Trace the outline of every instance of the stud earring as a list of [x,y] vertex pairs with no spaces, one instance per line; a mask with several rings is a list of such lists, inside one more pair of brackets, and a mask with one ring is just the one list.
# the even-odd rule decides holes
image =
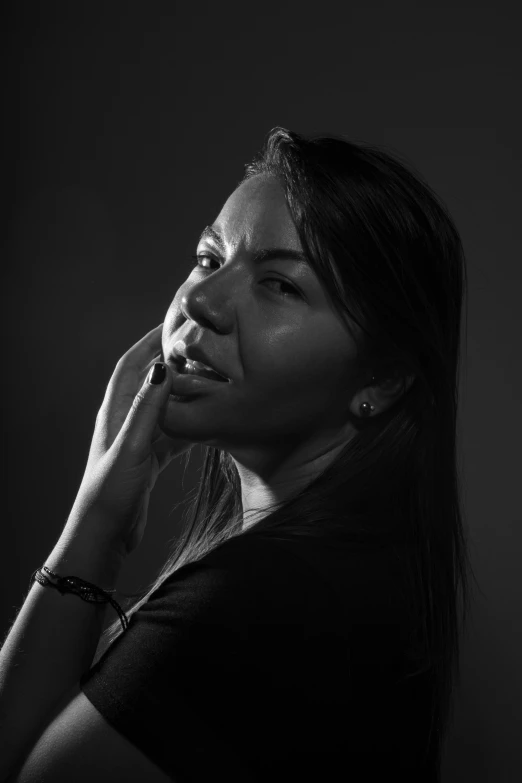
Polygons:
[[371,405],[367,402],[363,402],[360,406],[360,413],[362,417],[368,417],[374,410],[374,406]]
[[[372,405],[367,402],[363,402],[360,406],[360,413],[362,417],[366,417],[370,416],[375,409]],[[375,385],[377,381],[376,376],[372,376],[370,381],[371,385]]]

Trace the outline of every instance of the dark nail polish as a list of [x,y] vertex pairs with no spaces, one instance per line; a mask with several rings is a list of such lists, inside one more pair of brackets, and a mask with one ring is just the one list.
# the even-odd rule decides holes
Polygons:
[[149,383],[155,385],[159,385],[164,381],[166,374],[166,368],[164,364],[160,363],[155,363],[150,374],[149,379]]

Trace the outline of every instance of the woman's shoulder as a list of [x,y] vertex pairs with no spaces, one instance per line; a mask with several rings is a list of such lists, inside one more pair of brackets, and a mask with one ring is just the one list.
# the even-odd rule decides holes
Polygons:
[[149,597],[144,610],[163,610],[186,619],[206,622],[233,621],[248,617],[250,622],[289,622],[291,611],[300,623],[306,610],[307,599],[308,567],[288,551],[272,541],[253,535],[244,536],[240,535],[229,539],[212,549],[196,560],[183,564],[167,577]]

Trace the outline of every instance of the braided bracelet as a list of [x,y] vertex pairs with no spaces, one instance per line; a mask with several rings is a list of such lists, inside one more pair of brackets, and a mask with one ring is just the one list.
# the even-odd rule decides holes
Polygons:
[[[59,590],[60,594],[72,593],[78,596],[84,601],[88,602],[103,603],[109,602],[118,613],[124,632],[128,626],[128,619],[117,602],[110,596],[109,592],[104,590],[89,582],[74,576],[61,577],[53,572],[45,566],[41,569],[37,569],[33,574],[31,578],[30,587],[35,579],[43,586],[52,586]],[[48,576],[42,573],[44,570]]]

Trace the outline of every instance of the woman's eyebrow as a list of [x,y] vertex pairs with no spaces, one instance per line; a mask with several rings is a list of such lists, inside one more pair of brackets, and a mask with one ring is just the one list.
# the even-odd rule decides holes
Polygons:
[[[285,248],[266,248],[256,252],[253,259],[253,263],[260,263],[272,260],[285,260],[296,261],[308,265],[306,257],[301,251]],[[213,226],[206,226],[199,239],[199,242],[209,239],[213,240],[217,245],[222,253],[225,254],[225,244],[221,235]]]

